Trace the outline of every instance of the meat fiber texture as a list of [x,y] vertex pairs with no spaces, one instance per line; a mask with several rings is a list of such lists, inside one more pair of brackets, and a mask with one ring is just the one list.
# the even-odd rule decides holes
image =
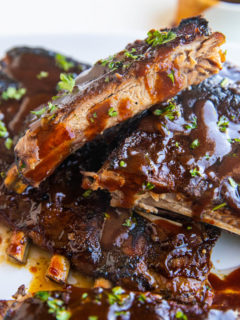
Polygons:
[[[107,59],[98,61],[89,72],[79,76],[71,93],[62,96],[53,102],[58,106],[54,117],[45,114],[39,119],[35,119],[25,134],[16,145],[15,150],[18,167],[27,182],[36,187],[71,153],[109,128],[156,104],[172,97],[182,90],[190,85],[199,83],[211,75],[218,72],[224,59],[224,55],[219,48],[225,41],[224,35],[218,32],[211,33],[206,20],[200,17],[183,20],[177,28],[149,32],[147,39],[129,44],[126,49]],[[156,40],[156,34],[166,38],[157,44]]]

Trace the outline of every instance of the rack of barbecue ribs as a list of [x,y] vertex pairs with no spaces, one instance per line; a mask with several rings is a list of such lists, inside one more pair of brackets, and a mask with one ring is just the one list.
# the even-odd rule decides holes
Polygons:
[[26,181],[33,186],[37,187],[47,176],[51,175],[57,166],[70,154],[106,130],[150,107],[155,104],[171,98],[190,85],[199,83],[206,78],[218,72],[225,58],[220,48],[225,40],[223,34],[216,32],[212,33],[209,29],[207,21],[200,17],[183,20],[177,28],[150,31],[147,38],[142,41],[138,40],[128,46],[122,51],[103,60],[99,60],[88,72],[81,75],[74,81],[71,77],[62,76],[66,94],[53,101],[56,108],[54,115],[49,117],[49,111],[33,119],[24,135],[18,142],[15,148],[18,168]]
[[[238,291],[219,295],[209,277],[211,266],[211,253],[220,233],[219,227],[238,233],[240,228],[238,217],[238,182],[239,116],[238,112],[240,71],[229,63],[221,64],[226,59],[220,48],[225,39],[221,33],[210,31],[206,20],[200,17],[185,20],[176,28],[150,31],[146,40],[136,41],[114,56],[99,61],[92,67],[57,53],[41,49],[17,48],[10,50],[0,64],[0,91],[1,95],[0,144],[1,157],[0,166],[0,221],[12,230],[7,251],[8,258],[20,264],[26,264],[29,248],[32,243],[51,253],[52,257],[45,276],[63,286],[63,292],[43,292],[0,303],[0,312],[4,319],[55,319],[59,320],[78,319],[96,320],[107,319],[220,319],[236,319],[240,306],[229,301],[239,299]],[[76,288],[68,285],[68,275],[71,268],[93,278],[94,288],[88,289]]]

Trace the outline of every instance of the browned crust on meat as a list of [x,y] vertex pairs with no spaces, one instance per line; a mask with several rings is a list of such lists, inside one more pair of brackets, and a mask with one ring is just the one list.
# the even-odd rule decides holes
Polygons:
[[[115,56],[114,61],[121,64],[119,69],[112,71],[98,63],[92,68],[88,74],[78,78],[73,93],[65,96],[56,101],[58,108],[55,118],[50,120],[46,117],[34,122],[16,145],[15,152],[18,159],[18,165],[25,179],[31,184],[36,186],[54,171],[57,166],[72,152],[97,135],[102,133],[105,129],[111,127],[156,103],[160,102],[172,97],[181,90],[192,84],[196,84],[213,74],[218,72],[224,59],[219,47],[225,40],[224,36],[220,33],[209,34],[207,23],[203,18],[198,17],[183,21],[178,28],[171,29],[178,36],[171,41],[153,48],[145,40],[136,42],[127,46],[127,51],[136,48],[136,54],[142,57],[138,60],[130,61],[124,57],[124,50]],[[117,111],[117,116],[112,117],[108,115],[110,107]],[[174,82],[169,77],[170,71],[174,71]],[[92,121],[95,114],[97,121]]]

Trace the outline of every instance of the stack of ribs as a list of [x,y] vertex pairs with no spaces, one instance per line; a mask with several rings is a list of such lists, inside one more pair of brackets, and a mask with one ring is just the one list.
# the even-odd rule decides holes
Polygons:
[[[146,40],[137,40],[115,55],[97,62],[93,67],[44,49],[23,47],[10,50],[0,64],[1,121],[0,126],[0,167],[2,183],[0,190],[0,220],[13,231],[7,251],[9,257],[19,263],[25,264],[31,242],[52,253],[46,277],[63,285],[63,292],[41,292],[1,303],[0,311],[4,319],[118,319],[226,319],[230,314],[216,303],[215,292],[208,280],[211,267],[211,252],[220,234],[219,227],[236,233],[240,231],[238,182],[240,178],[238,169],[240,118],[240,70],[225,61],[225,55],[219,47],[226,41],[222,33],[209,31],[207,20],[198,17],[183,20],[177,28],[150,31]],[[70,267],[94,279],[94,288],[85,289],[68,286],[67,280]],[[66,86],[59,92],[59,76]]]

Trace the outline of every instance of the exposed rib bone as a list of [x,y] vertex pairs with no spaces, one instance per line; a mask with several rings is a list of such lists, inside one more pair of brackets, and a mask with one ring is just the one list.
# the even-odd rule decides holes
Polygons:
[[29,246],[30,242],[28,238],[25,236],[23,232],[19,231],[14,231],[11,237],[9,246],[8,246],[7,250],[7,254],[9,258],[14,260],[14,262],[17,262],[21,264],[25,264],[26,263],[29,250]]
[[56,254],[52,256],[46,275],[46,277],[60,284],[67,283],[67,281],[70,269],[70,263],[68,259],[64,256]]

